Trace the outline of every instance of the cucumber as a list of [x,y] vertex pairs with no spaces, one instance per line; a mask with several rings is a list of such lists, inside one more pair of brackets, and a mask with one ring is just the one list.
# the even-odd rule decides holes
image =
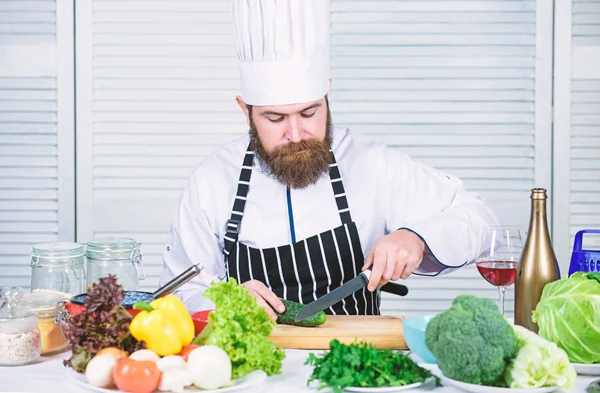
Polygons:
[[295,322],[295,317],[297,313],[303,306],[303,304],[283,299],[280,299],[283,303],[286,309],[284,313],[277,313],[278,315],[277,323],[281,324],[305,327],[315,327],[325,323],[327,317],[325,312],[321,311],[318,313],[297,322]]

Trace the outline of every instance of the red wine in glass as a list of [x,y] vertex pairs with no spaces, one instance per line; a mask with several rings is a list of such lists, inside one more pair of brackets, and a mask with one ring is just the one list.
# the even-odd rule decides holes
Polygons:
[[476,265],[479,272],[489,283],[497,287],[511,286],[515,281],[517,266],[517,261],[507,261],[497,260],[495,261],[486,261],[478,262]]
[[478,256],[475,264],[482,277],[489,283],[498,288],[500,312],[504,315],[504,303],[506,288],[514,283],[516,276],[518,262],[523,249],[523,244],[521,230],[515,226],[503,226],[496,226],[484,227],[482,230]]
[[500,310],[503,316],[504,314],[504,301],[506,288],[514,283],[516,276],[518,262],[513,260],[485,260],[476,263],[477,268],[482,277],[491,284],[497,287],[499,292],[500,305]]

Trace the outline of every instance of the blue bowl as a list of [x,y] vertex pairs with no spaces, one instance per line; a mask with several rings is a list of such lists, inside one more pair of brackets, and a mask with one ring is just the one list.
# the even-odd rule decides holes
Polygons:
[[402,323],[404,338],[410,351],[417,355],[423,362],[430,364],[437,364],[435,356],[430,352],[425,343],[425,333],[428,322],[436,315],[427,315],[425,316],[414,316],[405,318]]

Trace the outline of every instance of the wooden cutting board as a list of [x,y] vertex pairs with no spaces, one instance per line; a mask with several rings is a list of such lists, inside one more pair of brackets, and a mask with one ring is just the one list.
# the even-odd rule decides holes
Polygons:
[[317,327],[301,327],[286,325],[275,325],[269,338],[279,347],[289,349],[329,349],[329,342],[336,337],[341,343],[350,344],[356,341],[366,341],[381,349],[399,349],[404,350],[408,349],[403,336],[402,321],[403,317],[387,316],[362,316],[328,315],[325,323]]

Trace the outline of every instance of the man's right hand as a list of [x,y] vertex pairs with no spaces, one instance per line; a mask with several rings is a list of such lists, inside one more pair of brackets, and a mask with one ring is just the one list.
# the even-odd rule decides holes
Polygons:
[[274,310],[276,310],[282,314],[285,310],[285,306],[275,293],[270,290],[265,284],[257,280],[250,280],[242,284],[250,293],[254,297],[257,299],[257,303],[265,308],[265,309],[273,321],[277,320],[278,316]]

